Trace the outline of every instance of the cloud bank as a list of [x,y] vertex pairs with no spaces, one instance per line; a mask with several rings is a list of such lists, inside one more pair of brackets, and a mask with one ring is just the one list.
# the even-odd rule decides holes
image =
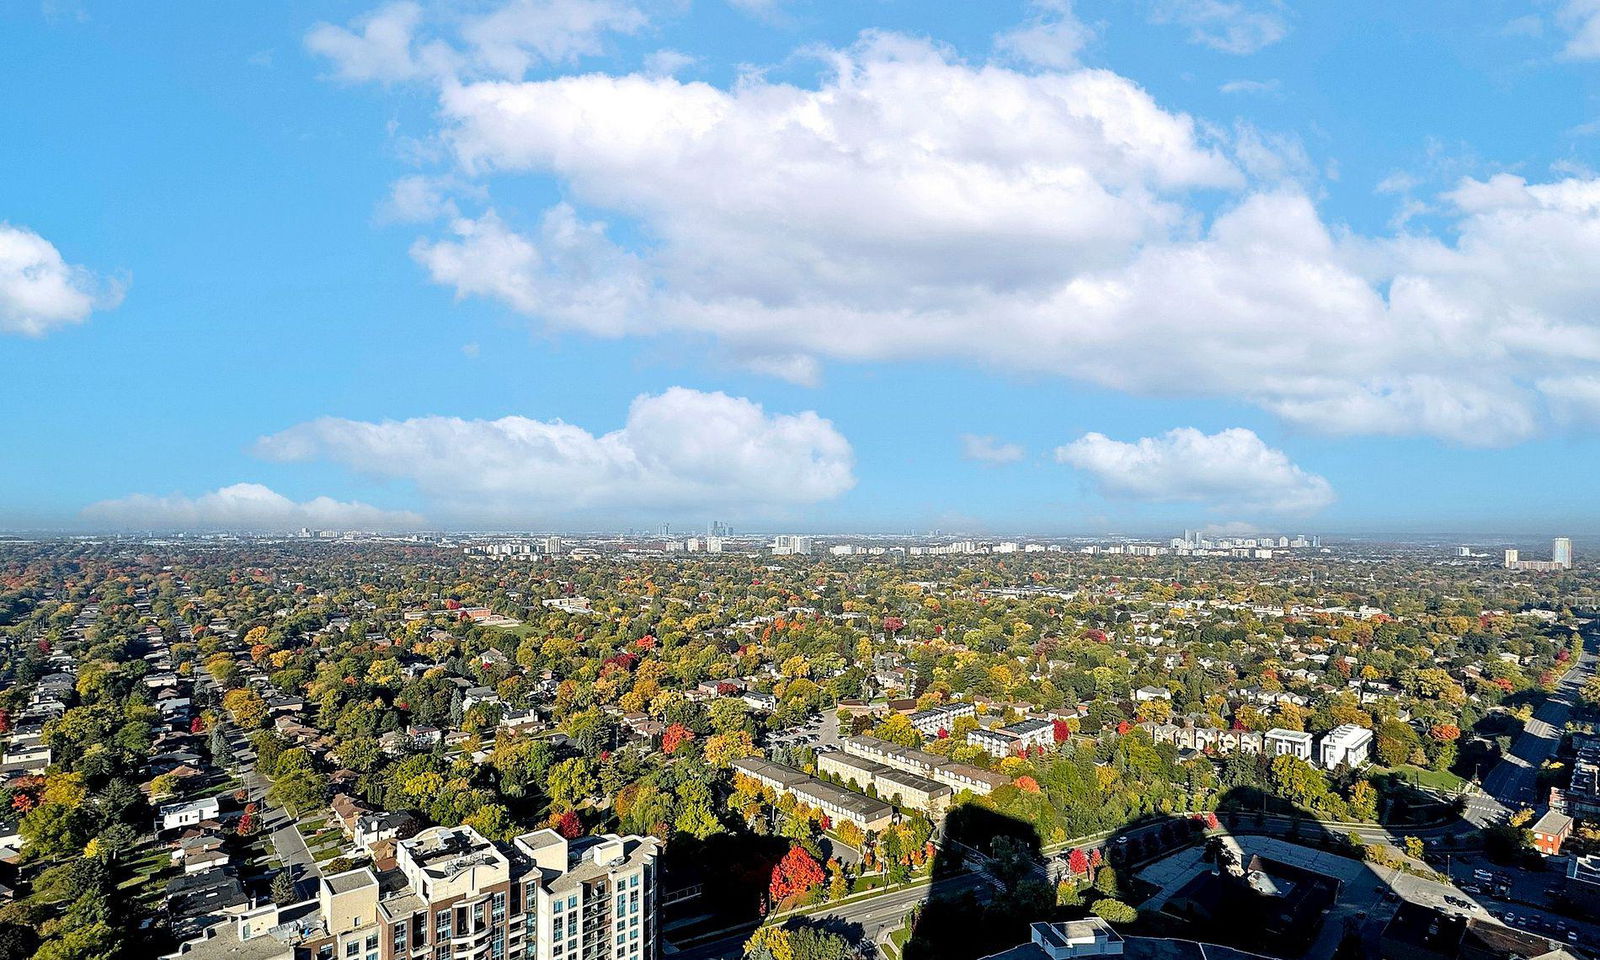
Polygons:
[[376,423],[326,417],[259,439],[256,453],[269,459],[289,462],[332,461],[368,477],[410,481],[446,517],[509,520],[559,511],[567,515],[595,510],[618,512],[672,508],[738,508],[759,510],[829,500],[854,486],[853,453],[847,439],[817,413],[768,414],[757,403],[723,394],[675,388],[634,399],[622,428],[599,436],[573,424],[511,416],[490,421],[438,416]]
[[1094,432],[1056,450],[1056,460],[1087,473],[1103,496],[1153,502],[1196,502],[1220,509],[1299,514],[1314,512],[1334,502],[1334,492],[1326,479],[1297,467],[1282,451],[1268,447],[1251,429],[1233,428],[1209,435],[1193,428],[1177,428],[1159,436],[1124,443]]
[[302,528],[380,530],[415,528],[423,523],[422,517],[410,512],[384,510],[359,502],[342,502],[324,496],[298,503],[258,483],[237,483],[193,498],[181,495],[162,497],[142,494],[94,503],[82,511],[82,519],[103,527],[128,530],[149,530],[283,532]]
[[[641,8],[616,0],[516,0],[450,18],[438,6],[394,3],[347,27],[318,26],[307,42],[351,78],[427,77],[437,82],[440,130],[450,169],[397,184],[393,207],[407,218],[444,223],[410,250],[429,278],[462,296],[494,299],[544,325],[607,337],[673,334],[711,342],[733,363],[801,384],[819,383],[823,362],[958,360],[989,370],[1051,375],[1135,395],[1214,397],[1251,404],[1293,424],[1335,434],[1425,435],[1468,446],[1508,446],[1556,429],[1590,429],[1599,419],[1600,178],[1535,183],[1507,175],[1466,180],[1428,203],[1437,235],[1397,220],[1392,233],[1369,237],[1324,219],[1303,180],[1310,162],[1295,142],[1242,127],[1230,132],[1164,107],[1135,83],[1110,71],[1077,67],[1075,54],[1089,36],[1066,0],[1035,0],[1021,25],[996,37],[996,60],[974,63],[929,40],[871,31],[845,49],[806,49],[825,64],[815,82],[784,84],[752,70],[724,89],[655,70],[524,79],[534,65],[564,64],[603,48],[606,36],[642,29]],[[1147,13],[1220,50],[1242,54],[1280,40],[1290,28],[1287,7],[1275,0],[1148,0]],[[486,204],[488,184],[520,175],[552,176],[567,200],[542,212]],[[1560,15],[1579,57],[1600,17],[1600,0],[1566,0]]]
[[[588,74],[530,82],[463,82],[441,91],[444,133],[463,178],[520,173],[555,174],[574,199],[547,211],[531,231],[492,212],[454,219],[450,236],[418,241],[411,252],[432,278],[466,296],[490,297],[551,325],[606,336],[685,332],[713,336],[748,365],[814,383],[817,359],[868,361],[959,358],[988,368],[1057,375],[1136,394],[1217,396],[1248,402],[1294,423],[1333,433],[1436,436],[1467,445],[1511,445],[1547,429],[1552,398],[1540,384],[1600,382],[1600,233],[1600,179],[1533,184],[1511,176],[1466,181],[1440,199],[1451,233],[1363,237],[1324,222],[1311,198],[1290,182],[1254,183],[1244,169],[1265,170],[1259,136],[1224,143],[1124,78],[1102,70],[1030,73],[964,62],[924,41],[873,33],[852,49],[832,52],[831,73],[813,89],[748,77],[729,90],[660,76]],[[584,207],[611,211],[652,241],[624,249]],[[1226,197],[1214,217],[1195,212],[1200,196]]]

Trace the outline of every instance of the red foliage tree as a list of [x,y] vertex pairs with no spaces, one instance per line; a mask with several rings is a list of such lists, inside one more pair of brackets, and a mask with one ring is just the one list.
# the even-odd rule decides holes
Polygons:
[[1076,875],[1082,875],[1086,874],[1089,868],[1088,858],[1081,848],[1073,848],[1068,855],[1068,867],[1071,872]]
[[662,736],[662,748],[664,752],[670,755],[675,753],[682,745],[694,739],[694,733],[681,723],[673,723],[666,728]]
[[1125,720],[1119,722],[1116,727],[1116,732],[1120,735],[1125,735],[1130,732],[1132,728],[1132,724]]
[[1208,812],[1205,816],[1205,823],[1208,829],[1218,829],[1220,824],[1219,820],[1214,812]]
[[1441,742],[1452,742],[1458,739],[1462,733],[1458,725],[1447,723],[1440,723],[1432,726],[1429,731],[1430,736]]
[[905,622],[902,618],[894,616],[888,616],[883,619],[882,625],[885,632],[891,636],[898,634],[905,626]]
[[190,732],[197,734],[203,732],[205,727],[203,718],[197,716],[191,721],[190,728]]
[[563,813],[557,824],[557,831],[564,837],[568,839],[574,839],[580,836],[584,830],[581,820],[575,812],[570,810]]
[[1032,793],[1041,793],[1041,788],[1035,779],[1029,776],[1024,775],[1016,778],[1014,782],[1017,788],[1023,792]]
[[258,830],[257,807],[255,803],[250,803],[246,807],[236,826],[236,834],[242,837],[252,836]]
[[776,903],[801,895],[824,882],[825,876],[822,868],[812,856],[802,847],[794,844],[773,869],[769,885],[770,898]]
[[1096,848],[1091,853],[1089,857],[1088,864],[1090,868],[1095,868],[1099,866],[1103,863],[1103,858],[1100,849]]
[[1061,718],[1057,718],[1052,721],[1052,732],[1054,742],[1061,743],[1070,739],[1071,735],[1071,730],[1070,725],[1067,720]]

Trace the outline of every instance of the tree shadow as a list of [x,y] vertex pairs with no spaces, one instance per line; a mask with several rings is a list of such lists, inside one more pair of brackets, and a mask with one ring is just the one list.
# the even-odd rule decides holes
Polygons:
[[1039,835],[1032,824],[971,803],[953,808],[946,816],[932,870],[936,882],[972,870],[977,881],[956,891],[936,891],[913,912],[909,935],[904,946],[904,960],[965,960],[985,956],[1028,939],[1028,925],[1055,911],[1054,897],[1043,862]]
[[1045,854],[1031,825],[980,806],[959,806],[946,818],[934,876],[951,877],[971,869],[982,881],[952,892],[938,890],[913,914],[903,960],[976,960],[1028,942],[1030,924],[1103,916],[1124,936],[1213,945],[1273,957],[1412,955],[1425,947],[1429,929],[1446,929],[1459,946],[1512,942],[1518,949],[1553,948],[1559,938],[1538,937],[1503,926],[1488,914],[1488,897],[1470,898],[1444,874],[1464,856],[1475,856],[1479,833],[1455,808],[1435,809],[1433,821],[1378,825],[1325,822],[1308,809],[1247,786],[1223,794],[1219,814],[1146,817],[1095,841]]
[[[674,834],[666,845],[660,862],[665,894],[668,890],[666,878],[671,878],[671,891],[677,895],[663,917],[668,922],[701,918],[693,927],[713,930],[760,920],[773,869],[788,850],[791,842],[784,837],[749,834],[719,833],[702,840],[687,834]],[[688,931],[679,931],[679,939],[693,939]]]

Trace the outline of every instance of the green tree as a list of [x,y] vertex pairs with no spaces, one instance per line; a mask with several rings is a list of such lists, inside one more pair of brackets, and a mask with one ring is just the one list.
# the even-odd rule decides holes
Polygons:
[[269,892],[273,902],[281,906],[293,903],[296,897],[295,886],[288,867],[278,870],[271,880]]
[[1135,908],[1119,900],[1107,897],[1096,901],[1091,909],[1094,914],[1110,923],[1121,925],[1130,924],[1137,920],[1138,912]]

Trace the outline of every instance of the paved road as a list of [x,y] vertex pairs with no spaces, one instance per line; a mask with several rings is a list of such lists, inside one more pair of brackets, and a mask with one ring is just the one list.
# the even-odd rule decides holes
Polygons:
[[[881,895],[808,915],[806,919],[813,922],[861,925],[864,939],[874,941],[887,931],[899,926],[902,919],[916,904],[928,899],[932,890],[943,896],[955,895],[968,890],[983,890],[988,888],[989,880],[980,874],[965,874],[940,881],[930,887],[921,887]],[[742,956],[743,946],[756,924],[752,924],[731,935],[712,942],[668,953],[674,960],[735,960]]]
[[267,799],[268,782],[255,769],[255,758],[248,742],[237,736],[232,742],[235,757],[239,759],[239,774],[249,800],[257,802],[262,812],[262,827],[269,831],[273,848],[278,858],[291,873],[299,899],[308,898],[316,894],[320,880],[320,869],[295,824],[295,819],[280,807],[271,805]]
[[1537,771],[1559,745],[1567,719],[1583,685],[1594,672],[1597,658],[1592,649],[1595,641],[1586,637],[1588,647],[1544,704],[1536,711],[1512,746],[1510,753],[1484,778],[1482,786],[1487,796],[1474,798],[1467,804],[1466,817],[1479,826],[1499,821],[1513,811],[1525,807],[1541,808],[1546,798],[1536,796]]

